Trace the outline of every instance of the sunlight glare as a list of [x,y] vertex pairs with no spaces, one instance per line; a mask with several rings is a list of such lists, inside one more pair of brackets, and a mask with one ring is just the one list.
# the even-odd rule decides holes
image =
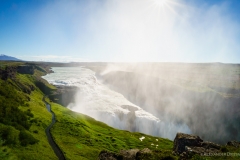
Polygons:
[[167,1],[169,0],[154,0],[154,3],[159,6],[162,7],[167,4]]

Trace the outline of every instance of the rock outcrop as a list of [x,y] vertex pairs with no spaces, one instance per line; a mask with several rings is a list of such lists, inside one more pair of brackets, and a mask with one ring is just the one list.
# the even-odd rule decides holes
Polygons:
[[150,149],[146,148],[145,148],[141,150],[136,153],[136,158],[137,160],[141,158],[138,157],[142,157],[141,156],[149,153],[153,153],[152,152]]
[[183,153],[186,149],[186,145],[188,147],[195,147],[193,146],[198,147],[202,145],[200,144],[204,141],[198,136],[185,134],[183,133],[177,133],[177,134],[174,140],[174,149],[173,147],[174,152],[179,154]]
[[145,148],[141,150],[137,149],[123,150],[121,150],[118,154],[107,151],[101,151],[99,155],[98,160],[139,160],[140,158],[143,154],[147,154],[153,152],[150,150],[151,149]]
[[9,79],[7,78],[13,79],[15,78],[17,73],[24,74],[29,74],[33,75],[35,69],[40,71],[46,74],[47,72],[42,68],[34,64],[27,64],[26,62],[26,64],[15,66],[17,65],[11,65],[13,66],[9,65],[10,66],[4,65],[0,65],[0,78],[4,80]]
[[240,147],[240,142],[234,141],[231,141],[227,142],[227,144],[228,146],[232,146],[238,148]]
[[124,158],[122,156],[115,153],[110,152],[103,150],[105,151],[101,151],[99,155],[98,160],[121,160]]
[[118,153],[123,156],[124,160],[131,160],[136,158],[136,154],[141,150],[138,149],[132,149],[128,150],[122,150]]
[[139,110],[138,109],[138,108],[133,106],[127,105],[122,105],[121,108],[129,110],[129,113],[128,113],[126,118],[128,123],[126,124],[127,128],[127,130],[134,132],[136,131],[135,120],[136,120],[136,116],[135,111]]
[[17,67],[17,72],[21,74],[32,74],[30,75],[34,74],[34,66],[30,65],[21,65]]
[[13,79],[16,77],[16,67],[12,66],[8,66],[4,68],[0,68],[0,78],[3,80],[7,80],[8,78]]
[[50,99],[52,101],[56,103],[62,104],[61,105],[66,107],[71,103],[75,103],[75,96],[78,91],[78,88],[73,86],[56,86],[57,90],[52,94],[48,96]]
[[199,155],[221,153],[221,146],[218,144],[213,143],[211,142],[203,141],[199,136],[186,134],[182,133],[177,133],[177,134],[174,140],[174,145],[173,152],[183,158],[190,158],[192,155],[197,154]]

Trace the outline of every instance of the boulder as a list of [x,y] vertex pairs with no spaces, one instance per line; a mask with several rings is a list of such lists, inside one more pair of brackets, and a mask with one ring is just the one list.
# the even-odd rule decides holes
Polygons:
[[98,157],[98,160],[123,160],[123,157],[119,155],[118,154],[103,150],[104,151],[101,151]]
[[187,145],[189,147],[193,146],[197,147],[201,147],[201,144],[203,141],[199,136],[186,134],[182,133],[177,133],[177,134],[174,140],[174,146],[173,151],[178,154],[180,154],[184,152]]
[[187,147],[187,145],[185,151],[188,155],[192,155],[196,154],[200,155],[206,153],[217,153],[222,152],[220,150],[213,148],[205,149],[207,148],[201,147]]
[[136,155],[139,151],[139,149],[132,149],[128,150],[122,150],[118,153],[124,157],[124,160],[132,160],[136,158]]
[[145,154],[153,152],[149,149],[147,148],[145,148],[141,150],[137,149],[123,150],[121,150],[118,154],[107,151],[101,151],[98,157],[98,160],[138,160],[140,156],[141,157],[144,153]]
[[182,133],[177,133],[177,134],[174,140],[174,146],[173,150],[174,154],[180,155],[180,159],[188,159],[192,157],[192,156],[196,154],[201,155],[212,153],[220,153],[221,151],[221,146],[218,144],[214,144],[216,143],[206,141],[204,142],[199,136],[186,134]]
[[234,141],[231,141],[227,142],[227,144],[228,146],[232,146],[238,148],[240,147],[240,142]]
[[136,153],[136,160],[140,160],[142,158],[139,158],[145,155],[145,154],[152,153],[152,151],[150,149],[146,148],[144,148],[144,149]]
[[204,141],[206,142],[202,142],[201,146],[205,148],[206,149],[210,149],[211,148],[219,150],[221,149],[221,146],[218,144],[216,144],[212,142]]

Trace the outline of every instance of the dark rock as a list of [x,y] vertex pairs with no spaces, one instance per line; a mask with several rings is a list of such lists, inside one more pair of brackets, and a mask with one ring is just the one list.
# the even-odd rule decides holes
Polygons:
[[54,90],[50,88],[47,84],[48,82],[47,81],[43,79],[40,79],[36,81],[35,84],[44,94],[48,95]]
[[201,143],[204,141],[198,136],[192,135],[181,133],[177,133],[177,134],[174,140],[174,146],[173,150],[177,153],[180,154],[184,152],[185,151],[185,147],[187,146],[189,147],[193,146],[197,146],[201,147]]
[[15,79],[16,75],[16,67],[12,66],[7,66],[3,69],[0,68],[0,78],[3,80],[7,80],[8,78],[13,79]]
[[101,151],[98,157],[98,160],[123,160],[123,157],[117,154],[110,152],[103,150],[105,151]]
[[207,149],[213,148],[219,150],[221,149],[221,146],[218,144],[216,144],[212,142],[205,141],[204,143],[203,141],[201,145],[203,145],[201,146]]
[[232,146],[238,148],[240,147],[240,142],[234,141],[231,141],[227,142],[227,144],[228,146]]
[[201,147],[186,147],[186,153],[191,154],[189,153],[194,154],[200,154],[198,155],[205,153],[215,153],[222,152],[220,150],[213,148],[205,149],[207,148]]
[[126,150],[122,150],[118,153],[120,154],[113,153],[108,151],[101,151],[99,155],[98,160],[138,160],[143,154],[147,154],[153,152],[150,149],[146,148],[142,149],[144,150],[134,149]]
[[21,65],[17,67],[17,72],[21,74],[29,74],[33,75],[34,73],[34,66],[30,65]]
[[142,149],[144,150],[139,151],[140,155],[142,153],[151,153],[152,151],[150,149],[146,148]]
[[32,92],[33,91],[35,90],[35,87],[32,85],[29,86]]
[[135,159],[136,155],[139,151],[139,149],[132,149],[128,150],[122,150],[118,153],[124,157],[124,160],[131,160]]
[[141,156],[142,158],[142,155],[152,153],[152,151],[150,149],[146,148],[144,148],[144,149],[136,153],[136,160],[139,160]]
[[56,103],[62,104],[61,105],[66,107],[71,103],[75,103],[75,95],[77,94],[78,90],[78,88],[73,86],[57,86],[56,85],[57,89],[53,94],[49,95],[50,100]]
[[181,160],[182,159],[186,159],[188,155],[187,154],[186,152],[182,152],[180,155]]
[[180,159],[188,159],[192,157],[192,156],[196,154],[201,155],[208,154],[213,153],[211,154],[223,152],[221,150],[221,146],[212,142],[207,142],[209,141],[203,142],[203,141],[200,137],[193,135],[185,134],[181,133],[177,133],[177,134],[174,140],[174,145],[173,152],[175,152],[175,154],[180,155]]
[[[129,112],[125,118],[126,118],[128,123],[126,125],[126,129],[132,132],[135,132],[136,130],[135,122],[136,118],[135,111],[139,110],[138,109],[137,107],[128,105],[123,105],[120,107],[129,111]],[[123,118],[123,113],[119,113],[118,116],[121,121]]]
[[206,149],[202,147],[190,147],[186,146],[185,149],[185,153],[189,153],[198,154],[204,153]]
[[49,73],[54,73],[54,71],[53,70],[49,70],[48,74]]

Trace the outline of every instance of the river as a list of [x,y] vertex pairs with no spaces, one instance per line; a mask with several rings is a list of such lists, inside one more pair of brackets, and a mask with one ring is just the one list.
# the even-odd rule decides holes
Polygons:
[[51,69],[55,72],[42,77],[50,83],[54,85],[77,86],[79,90],[75,96],[75,103],[70,103],[67,107],[73,111],[85,114],[90,116],[111,126],[115,128],[132,131],[140,132],[148,134],[155,136],[159,136],[173,140],[177,132],[190,133],[190,129],[184,124],[179,125],[168,122],[161,121],[160,117],[156,117],[142,109],[141,107],[134,104],[129,101],[121,94],[117,92],[110,89],[96,78],[95,72],[91,70],[84,67],[54,67]]

